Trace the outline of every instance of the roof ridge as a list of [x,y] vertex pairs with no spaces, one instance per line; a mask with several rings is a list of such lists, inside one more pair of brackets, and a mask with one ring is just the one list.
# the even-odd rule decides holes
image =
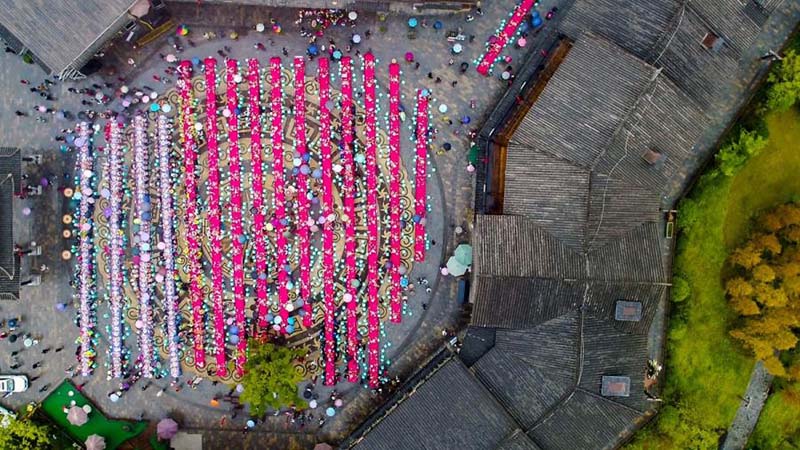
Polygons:
[[642,411],[638,409],[624,404],[616,401],[608,397],[603,396],[590,391],[578,386],[575,391],[580,391],[586,394],[601,400],[613,403],[631,411],[640,414],[645,414],[647,411]]

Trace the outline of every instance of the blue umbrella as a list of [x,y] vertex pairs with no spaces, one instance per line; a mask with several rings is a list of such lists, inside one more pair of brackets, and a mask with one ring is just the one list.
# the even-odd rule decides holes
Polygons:
[[318,55],[318,47],[314,44],[310,44],[307,50],[308,54],[314,56]]
[[328,407],[326,410],[326,415],[330,417],[333,417],[335,414],[335,409],[332,407]]
[[417,26],[418,22],[417,18],[413,17],[410,17],[408,21],[408,26],[412,28],[414,28]]
[[200,64],[200,58],[196,57],[193,57],[191,60],[192,64],[195,65],[195,66]]
[[338,60],[342,57],[342,53],[338,50],[335,50],[333,53],[333,55],[334,59]]
[[434,23],[434,29],[438,30],[442,28],[443,27],[443,23],[441,21],[437,20]]

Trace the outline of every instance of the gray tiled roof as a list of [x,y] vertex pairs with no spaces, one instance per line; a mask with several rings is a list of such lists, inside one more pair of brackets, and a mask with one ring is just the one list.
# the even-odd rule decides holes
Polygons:
[[541,227],[531,218],[519,216],[492,216],[487,215],[476,217],[474,246],[474,271],[481,275],[516,277],[565,278],[579,278],[585,273],[585,263],[581,255]]
[[557,317],[577,308],[581,305],[586,290],[584,282],[541,278],[484,276],[476,273],[472,294],[474,302],[471,324],[478,326],[517,329],[530,328]]
[[616,178],[598,174],[594,172],[591,177],[590,199],[588,215],[588,220],[585,239],[587,248],[595,248],[606,244],[622,236],[646,222],[654,222],[660,220],[660,198],[648,189],[622,181]]
[[638,411],[611,400],[602,397],[598,394],[589,393],[581,389],[576,389],[572,395],[550,415],[527,433],[541,448],[556,450],[572,450],[579,449],[584,450],[607,449],[615,447],[622,432],[631,428],[635,422],[642,414]]
[[625,398],[616,398],[613,400],[642,412],[647,410],[648,406],[644,391],[644,379],[647,360],[647,334],[623,334],[615,327],[613,322],[603,317],[599,317],[589,314],[584,318],[583,327],[583,363],[579,387],[591,393],[601,393],[601,377],[607,375],[620,376],[629,376],[631,379],[630,396]]
[[[607,38],[643,60],[658,67],[663,67],[667,76],[703,107],[708,107],[718,96],[718,89],[732,76],[741,52],[750,46],[760,31],[760,23],[753,18],[753,1],[727,0],[695,0],[688,2],[669,0],[630,1],[625,0],[580,0],[570,9],[559,29],[574,39],[581,39],[583,32],[588,31]],[[725,44],[719,52],[711,52],[699,44],[707,32],[712,32],[724,39]],[[767,1],[763,12],[754,15],[762,17],[776,8],[775,1]]]
[[[587,34],[577,41],[526,115],[511,138],[512,142],[550,153],[584,167],[590,167],[611,140],[617,128],[649,83],[655,69],[616,45],[599,37]],[[507,165],[507,177],[520,168],[517,166]]]
[[671,27],[676,14],[682,3],[677,0],[660,0],[640,1],[618,0],[579,0],[571,7],[559,27],[567,35],[576,40],[587,29],[616,43],[643,60],[649,60],[656,44]]
[[[693,155],[694,145],[699,138],[709,121],[697,103],[679,89],[665,76],[661,74],[645,94],[601,158],[597,160],[594,169],[598,172],[624,178],[627,182],[650,188],[657,192],[679,173],[685,160]],[[656,150],[666,157],[664,161],[654,166],[647,163],[642,157],[647,150]]]
[[664,270],[661,240],[662,232],[660,223],[647,222],[601,247],[592,250],[587,254],[588,264],[588,278],[592,280],[613,281],[622,281],[644,283],[659,283],[667,280],[667,276]]
[[541,450],[525,433],[520,430],[517,430],[497,447],[496,450]]
[[739,0],[694,0],[689,3],[689,7],[705,20],[719,34],[726,39],[727,43],[739,53],[750,46],[760,31],[760,27],[745,13],[746,3]]
[[13,215],[13,194],[19,190],[21,179],[21,158],[19,149],[3,147],[0,151],[0,299],[18,299],[20,286],[19,259],[14,252]]
[[579,354],[579,314],[575,311],[530,329],[520,330],[498,330],[495,347],[472,367],[477,377],[525,429],[531,428],[542,414],[562,400],[573,388],[576,382]]
[[518,427],[492,396],[469,372],[459,359],[451,359],[409,396],[397,404],[394,410],[373,427],[354,448],[366,450],[437,450],[446,449],[487,450],[494,449]]
[[0,0],[0,25],[19,40],[51,70],[57,73],[68,66],[88,49],[98,37],[104,34],[109,27],[132,6],[135,0]]
[[[667,292],[667,287],[662,284],[612,283],[592,283],[589,287],[586,300],[587,311],[596,317],[601,318],[612,324],[619,331],[629,333],[646,334],[649,330],[656,311],[656,307]],[[631,301],[640,303],[642,308],[640,321],[619,321],[615,320],[616,305],[619,300]]]
[[507,152],[503,210],[505,214],[518,215],[534,218],[541,227],[566,244],[579,248],[583,243],[583,236],[586,226],[590,178],[589,171],[568,161],[524,145],[511,143]]
[[668,45],[663,51],[657,64],[663,68],[666,75],[680,88],[705,108],[709,108],[720,95],[720,91],[733,74],[738,66],[739,53],[732,47],[726,44],[717,52],[710,51],[703,47],[700,42],[708,31],[713,31],[702,18],[691,8],[686,8],[677,29],[671,37]]

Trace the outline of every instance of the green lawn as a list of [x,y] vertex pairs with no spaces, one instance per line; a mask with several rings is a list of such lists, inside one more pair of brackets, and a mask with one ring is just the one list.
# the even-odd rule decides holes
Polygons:
[[[74,439],[82,443],[92,434],[100,435],[106,439],[106,450],[114,450],[128,440],[143,432],[147,427],[147,422],[137,422],[117,420],[111,420],[104,416],[91,401],[80,393],[69,381],[65,379],[42,403],[41,408],[52,420],[56,424],[63,429]],[[63,410],[65,406],[69,407],[74,400],[77,406],[88,404],[92,407],[92,411],[89,415],[89,422],[79,427],[72,425],[67,421],[67,417]],[[68,392],[73,392],[73,396],[69,397]]]
[[755,449],[800,449],[800,383],[795,383],[779,389],[769,397],[749,442],[749,447]]
[[747,236],[750,219],[762,210],[800,198],[800,143],[800,112],[795,108],[782,113],[775,113],[768,116],[766,120],[769,133],[769,142],[766,148],[758,155],[752,158],[735,178],[729,194],[729,207],[724,228],[726,246],[731,250]]
[[[796,108],[783,113],[772,114],[766,118],[770,136],[768,145],[759,156],[754,157],[736,178],[730,192],[730,206],[725,228],[725,240],[728,248],[734,247],[747,236],[751,218],[762,210],[794,200],[800,196],[800,125],[800,111]],[[773,386],[774,392],[768,399],[749,443],[754,449],[800,449],[800,383],[788,383],[780,381]]]

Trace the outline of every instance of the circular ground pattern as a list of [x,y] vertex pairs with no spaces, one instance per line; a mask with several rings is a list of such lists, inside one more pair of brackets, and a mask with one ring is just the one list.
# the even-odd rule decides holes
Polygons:
[[[296,370],[308,379],[320,374],[320,338],[324,314],[321,296],[322,286],[321,230],[311,231],[311,292],[314,309],[312,327],[306,328],[297,319],[294,332],[285,338],[287,345],[306,349],[306,357],[296,363]],[[250,156],[250,131],[247,110],[247,81],[238,84],[241,109],[239,118],[240,156],[242,161],[243,223],[248,239],[245,245],[245,255],[248,323],[255,323],[255,265]],[[192,309],[186,292],[189,283],[183,185],[184,181],[175,180],[174,191],[178,251],[177,266],[183,287],[180,292],[182,359],[183,370],[195,371],[191,324]],[[293,175],[294,141],[293,89],[290,72],[284,69],[282,76],[284,119],[284,165],[286,169],[287,213],[291,235],[287,251],[294,278],[299,280],[298,262],[299,256],[294,230],[297,223]],[[366,140],[363,108],[357,106],[355,133],[356,218],[358,279],[366,280],[366,217],[364,165],[358,156],[363,154]],[[378,115],[377,135],[379,176],[380,246],[380,267],[384,266],[390,255],[388,227],[388,141],[385,118]],[[342,297],[344,290],[344,238],[341,178],[334,174],[336,277],[337,317],[344,317]],[[227,121],[220,112],[226,103],[224,83],[217,86],[220,167],[221,179],[220,185],[223,231],[229,228],[227,215],[229,195]],[[409,178],[401,164],[401,202],[403,226],[401,259],[409,274],[413,258],[413,193]],[[308,76],[305,83],[306,105],[306,132],[312,170],[319,166],[318,82]],[[211,315],[210,239],[202,239],[202,254],[206,316],[206,366],[199,372],[203,377],[216,378],[216,364],[208,352],[213,346],[213,327]],[[123,316],[133,329],[139,316],[134,266],[128,249],[126,291],[128,305]],[[272,156],[269,126],[264,126],[262,136],[264,171],[264,203],[272,206]],[[275,232],[267,232],[268,280],[270,284],[270,313],[278,314],[277,290],[271,282],[277,278],[274,260]],[[165,360],[167,352],[163,322],[165,316],[159,293],[154,309],[155,339],[161,361]],[[207,171],[205,138],[201,132],[197,135],[200,175],[198,183],[201,206],[207,201],[206,189]],[[96,217],[97,248],[103,249],[108,243],[109,223],[104,213],[108,200],[100,197]],[[232,262],[227,256],[224,263],[226,319],[234,322]],[[193,81],[196,110],[195,123],[206,124],[204,77],[196,77]],[[335,106],[332,110],[332,154],[334,168],[339,164],[340,110]],[[321,181],[309,177],[309,188],[313,193],[309,217],[316,218],[320,216]],[[132,242],[133,216],[130,197],[125,198],[127,242]],[[105,284],[108,278],[106,254],[98,250],[99,279]],[[173,111],[180,111],[180,97],[174,88],[163,95]],[[382,321],[388,318],[387,282],[382,284],[380,314]],[[172,167],[181,167],[182,154],[176,126]],[[208,225],[205,205],[199,208],[201,222],[200,233],[205,237]],[[264,97],[269,87],[268,78],[262,73],[262,105],[269,105],[269,99]],[[155,167],[151,164],[150,194],[157,199]],[[148,112],[151,138],[155,130],[155,112]],[[229,235],[223,238],[223,255],[228,255],[231,244]],[[366,319],[362,316],[359,321],[360,336],[366,336]],[[236,370],[229,370],[223,381],[236,381]],[[299,285],[290,291],[290,300],[298,302]],[[359,313],[366,310],[364,293],[359,296]],[[229,344],[227,350],[232,368],[235,345]],[[133,129],[126,132],[128,149],[132,149]],[[151,220],[155,230],[159,220],[157,207]],[[131,167],[132,151],[126,151],[127,167]],[[129,176],[125,183],[133,191],[133,179]],[[331,99],[338,100],[339,94],[332,87]],[[337,352],[344,356],[344,341]],[[337,326],[343,326],[345,320],[337,320]],[[151,162],[155,150],[150,146]],[[154,252],[154,259],[159,260],[160,255]],[[291,313],[298,314],[300,307]]]

